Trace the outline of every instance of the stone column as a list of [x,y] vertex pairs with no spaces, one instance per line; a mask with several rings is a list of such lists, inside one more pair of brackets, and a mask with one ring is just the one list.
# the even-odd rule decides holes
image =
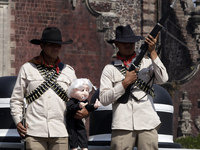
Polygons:
[[188,94],[185,90],[185,92],[183,92],[182,97],[182,99],[180,103],[180,109],[181,113],[179,121],[178,132],[178,136],[182,136],[191,135],[192,126],[191,125],[192,119],[191,121],[191,116],[189,110],[191,109],[191,105],[192,105],[190,100],[188,98]]
[[15,59],[15,55],[11,52],[15,45],[16,44],[14,40],[11,41],[11,37],[14,33],[16,31],[11,28],[11,21],[12,23],[15,19],[11,12],[11,9],[15,9],[15,4],[12,2],[10,2],[10,4],[8,0],[3,0],[5,1],[0,1],[0,76],[7,76],[14,75],[15,73],[15,69],[12,65]]

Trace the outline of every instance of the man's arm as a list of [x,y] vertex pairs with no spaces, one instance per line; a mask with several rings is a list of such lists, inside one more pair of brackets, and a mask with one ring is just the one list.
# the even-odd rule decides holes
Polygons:
[[16,127],[18,123],[22,122],[22,120],[23,116],[22,116],[24,104],[24,94],[27,86],[25,76],[25,72],[23,66],[22,66],[18,75],[17,80],[14,87],[11,97],[10,102],[10,108],[12,117],[14,122],[15,122],[16,125]]

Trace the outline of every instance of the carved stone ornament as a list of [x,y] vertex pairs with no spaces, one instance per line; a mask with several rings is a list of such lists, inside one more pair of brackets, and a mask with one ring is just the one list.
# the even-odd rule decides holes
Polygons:
[[190,15],[194,9],[194,4],[192,0],[180,0],[180,2],[182,5],[182,7],[185,13],[185,15]]
[[191,135],[192,128],[191,123],[192,122],[190,113],[189,112],[190,108],[191,110],[191,105],[192,105],[190,100],[188,99],[188,95],[186,91],[184,93],[183,91],[182,100],[180,104],[182,111],[182,113],[180,117],[179,124],[179,133],[180,131],[179,135],[183,135],[183,136],[187,135]]
[[[96,20],[97,30],[99,32],[104,32],[104,41],[105,41],[116,38],[115,37],[115,35],[114,30],[117,25],[116,26],[115,22],[119,22],[119,18],[116,13],[111,9],[114,8],[115,3],[111,2],[112,1],[94,0],[84,0],[86,7],[91,14],[97,18]],[[113,43],[113,57],[115,57],[117,50]],[[99,5],[103,5],[104,9],[102,10],[96,10],[95,8],[99,6]]]
[[190,16],[189,20],[191,24],[194,28],[194,32],[192,33],[196,40],[199,45],[200,41],[199,38],[200,36],[200,0],[197,0],[195,1],[196,5],[195,10],[194,8],[191,14],[191,18]]
[[195,123],[199,131],[200,131],[200,115],[195,119]]
[[[141,6],[140,1],[132,1],[112,0],[84,0],[86,7],[91,14],[96,17],[96,21],[97,29],[98,32],[103,32],[104,34],[104,41],[115,39],[115,30],[117,26],[121,25],[126,26],[124,25],[130,24],[133,30],[137,29],[138,25],[136,22],[135,18],[140,17],[140,13],[136,12],[139,10],[134,8],[136,8]],[[115,57],[117,51],[118,51],[114,45],[115,44],[112,44],[114,49],[113,57]]]
[[75,9],[77,4],[77,0],[71,0],[72,8]]
[[[85,0],[86,7],[91,14],[97,18],[97,30],[101,32],[105,32],[105,31],[110,29],[112,30],[114,25],[114,21],[115,23],[117,19],[118,20],[117,14],[112,10],[114,3],[110,2],[111,1],[106,1],[106,2],[102,0]],[[105,8],[101,10],[97,10],[98,6],[99,6],[102,5],[102,7],[106,7]]]
[[[195,123],[199,131],[200,131],[200,115],[195,119]],[[198,104],[198,108],[200,109],[200,99],[197,100]],[[200,111],[199,110],[199,112],[200,112]]]

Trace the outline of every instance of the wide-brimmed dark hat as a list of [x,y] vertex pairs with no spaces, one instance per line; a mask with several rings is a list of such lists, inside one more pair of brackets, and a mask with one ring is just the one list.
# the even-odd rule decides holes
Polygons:
[[136,36],[130,26],[131,25],[126,25],[128,26],[123,27],[125,26],[118,26],[116,29],[116,39],[106,41],[111,44],[115,42],[116,41],[126,43],[133,43],[138,42],[138,41],[143,39],[143,37],[141,36]]
[[49,43],[64,44],[70,44],[74,41],[70,39],[67,41],[63,42],[62,39],[61,32],[58,28],[54,27],[48,27],[44,29],[42,34],[42,38],[40,39],[33,39],[29,42],[33,44],[40,45],[42,43]]

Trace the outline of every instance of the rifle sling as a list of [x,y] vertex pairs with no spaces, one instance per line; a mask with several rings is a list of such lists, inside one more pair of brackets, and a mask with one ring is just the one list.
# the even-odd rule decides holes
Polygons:
[[[154,90],[152,86],[149,85],[150,81],[153,79],[154,75],[155,74],[153,74],[149,81],[147,83],[141,79],[137,77],[137,79],[134,83],[129,85],[126,89],[124,94],[117,100],[120,103],[127,103],[128,101],[128,100],[130,93],[134,86],[136,86],[146,93],[153,97],[155,96],[154,94]],[[125,67],[120,65],[121,66],[115,66],[113,62],[112,64],[125,76],[126,74],[126,69]],[[139,100],[132,94],[131,93],[132,98],[134,98],[135,100]]]
[[26,98],[26,100],[29,104],[37,99],[50,88],[64,101],[66,102],[68,99],[68,97],[64,89],[57,83],[57,79],[59,75],[60,75],[62,70],[64,66],[63,62],[58,64],[60,72],[58,73],[57,74],[55,68],[50,69],[52,70],[48,70],[48,68],[43,65],[40,65],[36,64],[36,66],[40,73],[44,79],[45,81],[41,84],[34,90],[27,95]]

